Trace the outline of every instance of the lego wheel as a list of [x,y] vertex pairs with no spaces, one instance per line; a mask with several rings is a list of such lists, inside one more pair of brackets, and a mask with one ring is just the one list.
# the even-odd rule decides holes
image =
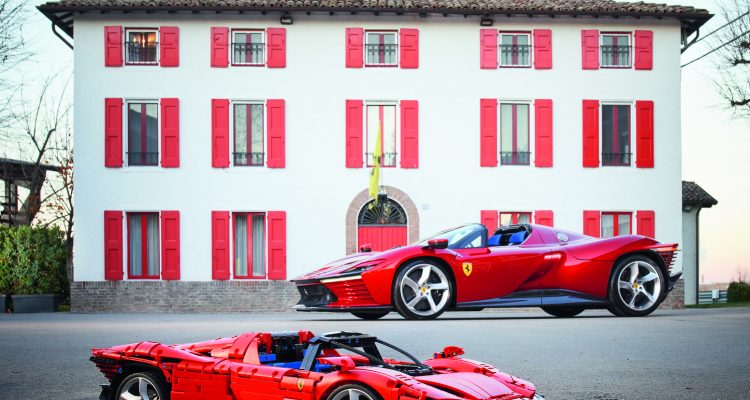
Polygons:
[[162,377],[150,372],[138,372],[126,376],[119,385],[115,394],[115,399],[140,400],[169,400],[169,391],[166,383]]
[[327,400],[382,400],[382,397],[372,390],[362,385],[356,384],[347,384],[335,389],[327,398]]

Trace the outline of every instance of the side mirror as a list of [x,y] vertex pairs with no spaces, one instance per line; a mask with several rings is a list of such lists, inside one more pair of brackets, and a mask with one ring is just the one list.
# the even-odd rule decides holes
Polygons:
[[445,358],[453,358],[464,354],[463,348],[455,346],[448,346],[443,349],[443,351],[438,353],[434,353],[434,359]]
[[430,249],[446,249],[448,246],[448,239],[442,238],[437,238],[435,239],[430,239],[427,244],[428,245],[423,248]]
[[359,247],[359,252],[362,253],[368,253],[372,251],[371,245],[369,244],[364,244]]

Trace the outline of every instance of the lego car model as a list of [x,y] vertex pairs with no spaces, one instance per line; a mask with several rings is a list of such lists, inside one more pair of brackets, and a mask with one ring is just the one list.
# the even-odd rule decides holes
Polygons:
[[293,307],[300,311],[321,311],[348,312],[363,319],[378,319],[395,310],[406,319],[432,319],[449,310],[475,311],[490,307],[541,307],[545,312],[558,317],[572,317],[589,308],[607,308],[617,316],[645,316],[655,311],[682,274],[671,271],[678,245],[661,243],[649,237],[630,235],[600,239],[548,226],[525,224],[502,226],[489,237],[487,228],[480,224],[468,224],[444,231],[418,243],[377,253],[363,248],[360,252],[332,262],[322,268],[294,279],[301,296],[299,303]]
[[462,358],[463,350],[458,347],[447,347],[435,354],[433,359],[422,361],[395,346],[370,335],[351,332],[337,332],[317,336],[308,331],[274,333],[247,333],[234,337],[181,345],[167,345],[151,342],[144,342],[93,350],[91,359],[110,382],[102,388],[100,400],[191,400],[270,400],[274,399],[319,400],[420,400],[543,399],[531,383],[502,372],[487,364]]

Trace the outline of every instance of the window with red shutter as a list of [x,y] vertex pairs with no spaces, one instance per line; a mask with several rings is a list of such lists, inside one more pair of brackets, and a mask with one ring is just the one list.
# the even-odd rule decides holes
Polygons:
[[400,102],[401,114],[401,168],[418,168],[418,163],[419,144],[418,135],[418,101],[414,100],[403,100]]
[[212,279],[217,280],[227,280],[230,278],[229,263],[229,211],[212,211]]
[[655,238],[655,212],[651,210],[640,210],[636,212],[637,225],[637,229],[638,235],[647,236],[645,237]]
[[654,158],[654,101],[636,101],[636,122],[637,126],[636,137],[636,166],[639,168],[653,168],[655,163]]
[[480,214],[480,218],[481,222],[488,230],[489,235],[493,235],[496,230],[497,230],[499,222],[499,214],[497,210],[481,210]]
[[269,99],[266,104],[268,124],[267,132],[268,138],[268,159],[267,164],[268,168],[285,168],[285,101],[282,99]]
[[602,212],[600,215],[600,223],[601,227],[600,232],[600,237],[604,238],[628,235],[632,234],[632,213],[628,212]]
[[536,69],[552,69],[552,34],[550,29],[537,29],[533,31],[534,43],[534,65]]
[[179,211],[161,211],[161,245],[162,279],[167,280],[180,280],[180,220]]
[[179,66],[179,28],[172,26],[163,26],[159,28],[159,34],[160,38],[159,42],[160,54],[160,65],[163,67],[175,67]]
[[553,211],[549,210],[535,210],[535,223],[541,225],[550,226],[550,227],[554,226]]
[[114,168],[122,167],[123,163],[122,152],[123,141],[122,137],[123,133],[123,100],[120,98],[105,98],[105,167]]
[[500,226],[505,226],[515,224],[527,224],[532,222],[532,213],[527,211],[499,211],[499,222]]
[[286,211],[270,211],[267,213],[268,245],[268,279],[273,280],[286,280]]
[[286,28],[267,28],[268,53],[267,66],[270,68],[286,68]]
[[123,270],[123,252],[122,221],[123,215],[122,211],[104,211],[104,270],[105,280],[122,280],[124,275]]
[[585,210],[583,213],[583,234],[594,237],[600,237],[600,217],[601,213],[599,211],[591,210]]
[[210,51],[211,57],[211,67],[228,67],[229,51],[229,29],[225,27],[211,27],[211,47]]
[[167,168],[179,167],[179,99],[175,98],[162,98],[160,103],[161,107],[161,166]]
[[599,69],[599,30],[581,30],[582,46],[582,68],[586,70],[592,70]]
[[536,99],[534,103],[535,109],[535,167],[553,167],[553,104],[551,99]]
[[599,100],[583,100],[582,108],[583,108],[582,122],[583,140],[583,166],[595,168],[599,166]]
[[154,212],[126,212],[127,232],[127,241],[128,279],[159,279],[161,272],[160,266],[162,261],[160,255],[160,221],[159,214]]
[[480,29],[480,69],[494,69],[498,68],[498,31],[494,29]]
[[265,151],[266,120],[265,115],[265,105],[262,101],[251,102],[237,101],[232,103],[232,154],[233,166],[262,166],[266,165],[267,155]]
[[212,152],[212,166],[215,168],[225,168],[229,167],[229,107],[229,99],[212,99],[212,142],[211,146]]
[[498,127],[497,123],[498,115],[498,103],[496,99],[480,99],[480,166],[485,167],[496,167],[498,164],[498,152],[497,133]]
[[363,51],[364,35],[364,28],[346,28],[346,68],[362,68],[364,59]]
[[346,168],[361,168],[363,165],[363,100],[346,100],[346,119],[345,123],[346,129]]
[[123,51],[122,26],[105,26],[104,28],[105,62],[105,67],[121,67],[123,64]]
[[401,68],[418,68],[419,64],[419,33],[418,29],[407,29],[405,28],[400,30],[400,64]]
[[530,68],[532,65],[531,43],[532,39],[532,32],[499,32],[499,50],[500,48],[499,65],[502,68]]
[[651,70],[653,67],[653,32],[644,30],[636,30],[634,34],[635,38],[635,69],[640,70]]

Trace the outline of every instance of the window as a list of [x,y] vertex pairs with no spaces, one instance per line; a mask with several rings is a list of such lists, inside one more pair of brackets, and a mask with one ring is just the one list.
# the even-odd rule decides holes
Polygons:
[[262,66],[265,62],[265,52],[264,31],[247,31],[237,30],[232,32],[232,65],[239,65]]
[[128,251],[128,275],[130,279],[159,279],[160,275],[159,223],[159,213],[127,213]]
[[631,234],[631,225],[632,214],[628,212],[603,212],[601,215],[601,237],[604,238]]
[[158,102],[128,102],[127,112],[128,128],[128,144],[127,157],[129,166],[157,166],[159,161],[158,140],[159,133],[158,118]]
[[500,102],[500,109],[501,139],[500,147],[501,165],[530,165],[529,131],[529,105],[520,103],[504,103]]
[[261,213],[234,213],[234,278],[265,278],[266,273],[265,268],[265,215]]
[[158,65],[157,53],[158,55],[157,29],[126,29],[126,40],[125,44],[126,64],[137,65]]
[[601,64],[602,68],[630,68],[631,63],[630,33],[601,33]]
[[530,33],[504,33],[500,32],[500,67],[531,67],[531,50]]
[[631,106],[627,104],[602,104],[602,166],[631,166],[631,151],[630,136]]
[[366,55],[366,66],[397,66],[397,39],[398,35],[396,31],[388,32],[367,31],[365,35],[366,37],[365,47]]
[[235,103],[233,106],[233,129],[234,133],[233,138],[234,145],[233,150],[233,158],[235,166],[263,166],[265,157],[264,148],[264,105],[259,103]]
[[504,225],[521,224],[531,223],[532,216],[532,212],[500,212],[500,225]]
[[381,161],[381,166],[386,167],[396,167],[396,104],[386,105],[381,104],[379,105],[366,105],[367,131],[367,147],[366,158],[368,167],[374,165],[374,155],[377,143],[378,132],[382,132],[381,149],[382,156]]

